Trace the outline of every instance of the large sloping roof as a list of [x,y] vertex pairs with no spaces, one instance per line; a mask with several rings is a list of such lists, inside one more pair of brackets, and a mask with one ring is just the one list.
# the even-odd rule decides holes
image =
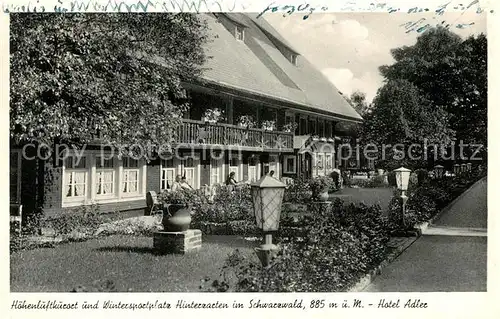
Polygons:
[[204,79],[221,86],[263,96],[277,101],[281,101],[307,109],[346,119],[361,121],[361,117],[343,97],[339,94],[338,90],[324,75],[302,56],[298,58],[297,65],[293,65],[282,53],[276,45],[281,45],[289,51],[297,52],[274,28],[262,18],[256,18],[256,14],[233,13],[224,17],[245,27],[245,41],[240,41],[220,23],[215,15],[209,14],[203,16],[207,21],[213,40],[205,46],[207,55],[212,57],[205,65]]

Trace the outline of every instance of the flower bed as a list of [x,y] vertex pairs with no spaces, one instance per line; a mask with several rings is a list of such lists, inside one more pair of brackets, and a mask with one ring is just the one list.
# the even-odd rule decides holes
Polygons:
[[365,179],[352,179],[348,182],[350,187],[366,188],[377,188],[388,187],[389,183],[385,181],[386,176],[384,175],[379,175],[371,178]]
[[408,199],[406,206],[405,225],[401,225],[401,223],[397,216],[401,215],[401,204],[396,192],[389,206],[389,211],[391,229],[395,230],[406,230],[413,229],[414,225],[425,222],[434,217],[444,208],[476,182],[486,175],[480,174],[476,171],[462,173],[457,176],[449,177],[444,177],[440,179],[429,179],[425,178],[425,174],[420,173],[421,177],[418,183],[410,184]]
[[378,207],[369,207],[362,205],[351,205],[347,206],[338,199],[329,210],[319,209],[319,205],[312,208],[315,212],[310,216],[301,220],[302,226],[291,229],[286,236],[281,235],[277,238],[281,249],[269,268],[264,269],[254,260],[250,260],[236,251],[227,259],[221,279],[214,280],[209,287],[203,288],[208,291],[285,292],[322,292],[345,291],[368,271],[380,263],[386,256],[389,237],[386,225],[387,223]]

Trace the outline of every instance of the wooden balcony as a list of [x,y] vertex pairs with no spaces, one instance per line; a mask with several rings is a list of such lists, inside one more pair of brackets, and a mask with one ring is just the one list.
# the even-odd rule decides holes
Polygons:
[[293,152],[293,133],[288,132],[268,131],[250,128],[245,128],[233,125],[222,123],[217,123],[213,124],[194,120],[182,119],[183,123],[178,128],[176,142],[177,146],[195,147],[200,148],[206,145],[216,146],[222,149],[236,149],[252,151]]

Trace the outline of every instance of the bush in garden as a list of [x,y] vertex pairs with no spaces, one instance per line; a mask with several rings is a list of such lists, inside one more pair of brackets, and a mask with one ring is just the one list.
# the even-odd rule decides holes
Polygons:
[[396,173],[393,171],[391,171],[387,173],[387,177],[389,185],[390,186],[396,187],[397,186],[396,177]]
[[423,169],[417,169],[415,172],[415,173],[417,177],[417,181],[418,185],[422,185],[426,183],[429,179],[429,173],[427,170]]
[[199,209],[208,203],[208,200],[201,189],[196,190],[194,189],[181,189],[174,192],[169,191],[165,191],[161,192],[158,196],[158,201],[168,204],[181,204],[192,205],[193,209]]
[[197,225],[202,222],[224,223],[225,222],[239,220],[247,220],[253,217],[253,206],[249,185],[243,185],[234,189],[226,186],[222,186],[217,189],[216,194],[212,202],[210,203],[199,200],[198,203],[204,203],[196,209],[193,215],[193,225]]
[[55,216],[52,216],[44,220],[43,225],[53,229],[56,236],[65,236],[74,233],[79,233],[87,235],[93,234],[103,222],[107,221],[107,217],[100,212],[98,205],[77,206],[77,208],[64,210],[59,214]]
[[318,200],[319,195],[324,192],[330,190],[333,184],[333,180],[329,177],[325,176],[320,176],[314,178],[310,180],[310,186],[312,193],[312,199],[317,200]]
[[331,179],[332,178],[335,188],[338,189],[341,187],[340,182],[340,175],[338,171],[333,171],[330,175]]
[[378,175],[368,179],[353,179],[351,182],[351,186],[355,185],[361,188],[378,188],[387,187],[388,185],[385,181],[385,176],[383,175]]
[[40,234],[42,226],[43,226],[44,214],[42,209],[41,208],[37,208],[31,213],[27,215],[23,221],[22,230],[23,234],[31,235]]
[[287,186],[287,188],[285,189],[283,201],[285,203],[306,203],[310,201],[312,192],[310,184],[310,180],[300,178],[295,180],[294,180],[293,184]]
[[345,207],[342,201],[338,200],[330,210],[322,209],[318,206],[314,207],[315,212],[305,223],[302,228],[302,233],[290,233],[288,238],[281,237],[279,253],[268,268],[263,269],[256,258],[249,258],[237,251],[229,256],[221,272],[220,278],[215,280],[205,279],[201,288],[208,291],[281,292],[322,292],[345,291],[370,269],[381,261],[386,255],[386,244],[389,238],[386,227],[386,222],[379,207],[367,207],[363,205],[358,206],[352,205]]
[[[483,176],[472,172],[466,172],[454,177],[446,177],[430,180],[425,178],[420,185],[413,184],[409,185],[408,195],[408,200],[406,204],[406,211],[405,220],[407,228],[413,228],[413,224],[425,222],[436,215],[442,209],[448,205],[452,201],[459,196]],[[401,229],[400,219],[401,215],[401,205],[398,191],[396,191],[394,196],[389,205],[390,229]]]

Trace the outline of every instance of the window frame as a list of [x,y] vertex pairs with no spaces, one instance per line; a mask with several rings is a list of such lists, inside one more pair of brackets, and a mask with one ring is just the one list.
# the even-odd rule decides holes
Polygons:
[[[295,155],[284,155],[283,160],[283,173],[288,174],[296,174],[297,170],[297,159]],[[288,162],[289,158],[293,160],[293,169],[290,169]]]
[[[171,189],[171,186],[175,180],[176,174],[176,167],[174,162],[173,159],[167,160],[163,160],[162,158],[160,165],[160,190],[166,190]],[[172,182],[169,188],[167,176],[168,172],[172,172]],[[171,165],[167,164],[170,160],[171,162],[172,160]]]
[[[79,161],[84,160],[84,167],[79,167],[75,168],[75,161],[76,155],[70,155],[63,161],[62,188],[61,192],[62,194],[62,203],[68,203],[77,202],[79,203],[86,202],[89,198],[90,191],[89,190],[91,184],[88,163],[88,155],[82,156]],[[81,184],[79,183],[75,183],[75,173],[84,173],[84,194],[79,196],[68,196],[66,189],[68,185],[67,182],[67,175],[70,174],[72,175],[71,179],[72,181],[71,185],[72,187],[71,192],[74,193],[75,188],[75,184]],[[68,168],[66,160],[71,157],[72,165]]]
[[[141,193],[140,176],[140,169],[138,168],[126,168],[128,169],[123,168],[122,175],[121,183],[120,188],[121,186],[121,192],[123,197],[128,197],[137,196]],[[130,191],[125,191],[124,189],[124,185],[127,185],[127,187],[129,187],[128,185],[133,181],[127,180],[130,175],[129,174],[133,172],[137,174],[137,191],[132,192]]]
[[[115,157],[109,158],[104,160],[112,161],[112,167],[97,167],[99,160],[102,156],[95,156],[95,176],[94,180],[95,184],[95,194],[94,194],[97,199],[106,198],[114,198],[118,196],[117,187],[117,164]],[[112,192],[107,194],[98,194],[99,180],[98,174],[102,173],[106,173],[108,172],[112,172]]]
[[[85,168],[69,168],[65,159],[62,164],[62,177],[59,185],[61,197],[60,202],[62,208],[75,207],[92,203],[103,204],[112,204],[137,200],[144,198],[146,191],[147,180],[146,182],[147,168],[143,159],[137,159],[132,165],[128,164],[128,160],[123,161],[123,158],[113,157],[113,167],[100,168],[98,162],[100,157],[104,156],[108,159],[110,154],[103,154],[99,151],[93,150],[87,150],[81,158],[85,158]],[[68,175],[76,171],[85,172],[85,195],[74,197],[75,196],[66,197],[66,180],[68,180]],[[113,182],[114,188],[113,193],[105,194],[97,194],[99,182],[98,173],[101,171],[113,171]],[[123,192],[124,182],[130,184],[135,181],[129,180],[127,171],[137,171],[137,192]],[[69,154],[69,157],[76,157],[78,154]],[[126,189],[131,189],[129,184]],[[127,175],[127,180],[124,179]]]
[[[222,184],[224,181],[223,168],[223,164],[224,164],[222,159],[213,159],[213,157],[210,161],[210,185],[213,186],[213,185]],[[214,176],[218,176],[217,177],[216,181],[212,180]]]
[[334,165],[333,160],[334,157],[332,153],[325,153],[325,167],[328,172],[328,170],[332,170],[334,169]]

